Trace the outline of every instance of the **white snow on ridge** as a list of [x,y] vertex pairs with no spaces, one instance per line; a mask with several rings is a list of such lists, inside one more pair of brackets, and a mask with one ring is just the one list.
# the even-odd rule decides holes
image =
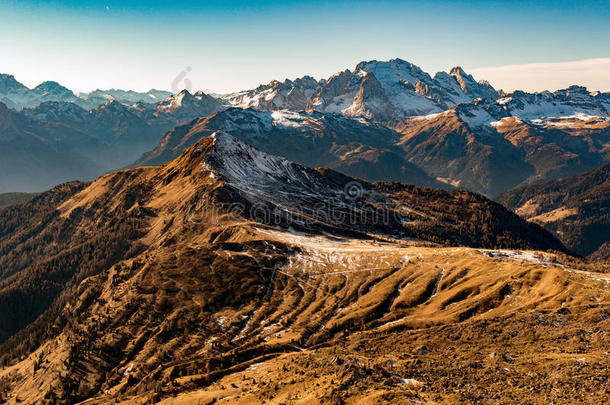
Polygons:
[[495,118],[490,115],[486,110],[479,108],[469,110],[468,112],[458,112],[459,118],[464,122],[471,128],[475,128],[483,126],[489,124],[490,126],[492,122],[495,122]]
[[448,114],[448,112],[449,110],[441,112],[428,114],[427,115],[423,115],[411,117],[411,120],[415,121],[419,121],[430,120],[435,118],[439,116]]
[[507,250],[501,250],[479,249],[478,252],[483,255],[494,258],[517,260],[522,261],[540,264],[549,264],[549,257],[540,253],[534,253],[525,251]]
[[593,118],[596,118],[597,116],[592,115],[580,112],[577,112],[572,115],[568,116],[557,117],[563,119],[577,119],[583,121],[587,121]]
[[[210,136],[214,138],[214,149],[206,156],[207,167],[212,169],[223,177],[223,179],[245,192],[249,193],[253,199],[258,199],[264,194],[267,200],[284,205],[295,203],[297,197],[303,197],[315,192],[310,188],[318,186],[313,178],[315,172],[311,169],[306,168],[281,157],[262,152],[257,149],[225,132],[216,132]],[[277,189],[281,186],[289,188],[291,199]]]
[[497,128],[502,126],[506,124],[511,120],[514,120],[515,123],[522,123],[523,121],[516,117],[511,117],[504,117],[497,121],[492,122],[488,123],[493,127]]
[[557,127],[568,127],[572,126],[574,120],[585,122],[592,120],[610,121],[610,117],[606,117],[597,115],[592,115],[578,112],[571,115],[562,116],[546,117],[539,118],[530,120],[531,123],[537,125],[545,125]]
[[309,117],[296,112],[291,111],[287,110],[278,110],[272,112],[271,116],[273,119],[273,124],[278,126],[289,127],[297,128],[305,126],[305,120]]
[[587,116],[603,116],[608,115],[600,109],[594,108],[588,108],[565,104],[558,104],[547,101],[543,101],[535,104],[526,103],[522,108],[516,108],[514,107],[510,109],[510,114],[523,120],[532,121],[538,119],[558,117],[571,117],[581,119]]

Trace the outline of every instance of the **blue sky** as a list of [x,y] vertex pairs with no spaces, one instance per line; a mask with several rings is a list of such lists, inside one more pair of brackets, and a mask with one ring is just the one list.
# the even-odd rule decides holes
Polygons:
[[[268,1],[113,1],[0,1],[0,72],[11,73],[27,85],[33,86],[46,79],[55,80],[78,91],[115,87],[146,90],[152,87],[171,90],[173,80],[188,67],[187,77],[195,88],[222,92],[251,88],[274,79],[292,78],[308,74],[319,78],[356,65],[360,60],[402,58],[411,61],[432,74],[459,65],[476,73],[475,77],[486,74],[503,83],[501,87],[534,88],[537,80],[521,76],[513,78],[504,66],[577,61],[610,57],[610,1],[399,1],[297,1],[278,4]],[[557,70],[565,79],[586,84],[591,72],[573,68]],[[604,86],[608,69],[603,63],[596,71],[599,77],[593,85]]]

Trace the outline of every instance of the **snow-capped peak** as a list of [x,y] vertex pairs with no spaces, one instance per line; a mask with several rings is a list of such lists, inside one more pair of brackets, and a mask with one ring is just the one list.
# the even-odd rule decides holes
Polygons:
[[[205,158],[207,165],[219,174],[225,180],[231,183],[248,187],[254,184],[262,184],[279,177],[294,177],[293,172],[297,165],[283,158],[262,152],[223,131],[216,131],[210,137],[213,141],[213,147]],[[301,166],[296,169],[306,169]]]
[[357,65],[355,69],[356,73],[360,71],[374,74],[381,83],[398,83],[401,81],[407,81],[412,84],[414,84],[420,81],[425,82],[429,82],[432,80],[430,76],[419,67],[409,62],[399,59],[393,59],[389,61],[374,61],[362,62]]

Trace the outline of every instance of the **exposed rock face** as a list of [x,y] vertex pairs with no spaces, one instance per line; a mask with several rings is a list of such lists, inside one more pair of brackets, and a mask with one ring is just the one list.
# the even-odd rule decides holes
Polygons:
[[174,120],[191,119],[198,117],[207,116],[223,109],[222,103],[217,99],[204,93],[200,90],[194,94],[190,94],[186,89],[175,95],[167,98],[156,105],[155,109],[158,114],[164,114],[170,116]]
[[292,80],[286,79],[283,83],[275,80],[266,85],[262,85],[252,90],[229,94],[223,97],[223,100],[231,106],[245,108],[252,108],[262,110],[270,110],[287,109],[297,111],[301,111],[305,109],[309,100],[325,81],[323,80],[319,82],[310,76],[306,76]]
[[[386,62],[372,61],[359,63],[353,72],[346,71],[333,75],[308,104],[308,109],[337,113],[353,116],[356,111],[363,116],[380,121],[406,116],[423,115],[442,111],[459,103],[468,103],[478,98],[497,99],[499,94],[486,82],[478,83],[460,68],[454,68],[450,73],[440,72],[433,78],[414,64],[398,59]],[[367,74],[373,74],[383,90],[384,95],[378,94],[377,98],[387,104],[386,108],[373,112],[359,107],[360,101],[356,101],[355,97],[359,92],[361,82],[371,80]]]
[[454,67],[449,74],[455,78],[459,85],[461,90],[466,94],[468,94],[475,98],[482,98],[491,100],[495,100],[500,96],[491,85],[485,80],[477,82],[472,76],[468,74],[460,67]]
[[358,117],[364,117],[368,119],[376,119],[382,121],[390,120],[395,114],[394,108],[390,100],[384,91],[382,86],[373,73],[367,73],[363,78],[360,84],[359,89],[354,98],[353,104],[342,112],[345,116]]

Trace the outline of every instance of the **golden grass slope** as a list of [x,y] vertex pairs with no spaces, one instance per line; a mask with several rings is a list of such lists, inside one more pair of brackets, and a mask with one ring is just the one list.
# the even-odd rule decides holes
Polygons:
[[[575,270],[554,262],[553,255],[534,252],[496,251],[459,248],[432,248],[394,241],[355,240],[291,234],[242,223],[238,232],[222,241],[228,249],[194,240],[182,249],[158,248],[83,283],[79,300],[70,308],[75,320],[60,336],[14,366],[1,371],[0,379],[13,382],[5,398],[8,403],[39,403],[59,394],[58,376],[78,381],[79,389],[94,397],[85,403],[145,403],[151,399],[173,403],[298,403],[330,401],[336,403],[409,403],[413,400],[444,403],[485,401],[492,403],[534,403],[602,400],[607,393],[610,294],[607,275]],[[216,272],[222,273],[223,288],[213,279]],[[210,310],[205,307],[217,304],[223,295],[226,304]],[[114,362],[110,355],[115,351],[121,354]],[[227,276],[232,271],[239,281]]]

